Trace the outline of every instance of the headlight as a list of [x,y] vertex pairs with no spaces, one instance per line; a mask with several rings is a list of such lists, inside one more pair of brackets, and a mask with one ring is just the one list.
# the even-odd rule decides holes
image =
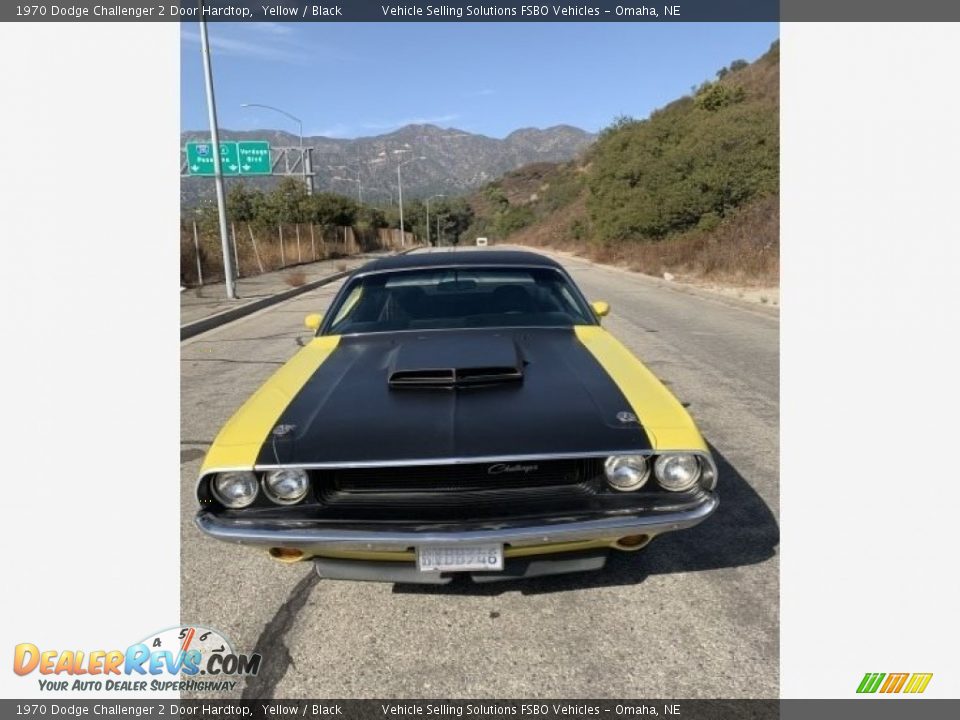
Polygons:
[[661,455],[654,464],[654,472],[658,482],[665,490],[680,492],[688,490],[695,486],[700,476],[701,471],[700,460],[694,455],[684,454]]
[[256,498],[258,491],[258,484],[256,476],[252,472],[242,471],[240,472],[229,472],[217,474],[211,483],[211,489],[214,497],[227,508],[237,509],[249,506]]
[[649,469],[646,458],[641,455],[622,455],[608,457],[604,464],[606,478],[609,485],[619,491],[631,491],[636,490],[643,486],[649,475]]
[[309,488],[309,477],[306,471],[298,469],[282,469],[266,473],[263,482],[264,492],[271,501],[277,504],[286,505],[295,504],[304,498]]

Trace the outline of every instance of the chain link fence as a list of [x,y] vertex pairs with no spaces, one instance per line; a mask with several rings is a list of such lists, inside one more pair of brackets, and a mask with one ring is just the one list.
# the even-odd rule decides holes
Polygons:
[[[253,222],[236,222],[229,225],[238,276],[242,278],[313,262],[350,256],[368,252],[396,250],[412,246],[415,241],[414,234],[407,232],[402,239],[399,229],[376,228],[362,229],[350,227],[294,223],[267,226]],[[193,287],[224,280],[223,261],[219,229],[206,227],[195,221],[181,221],[180,268],[182,286]]]

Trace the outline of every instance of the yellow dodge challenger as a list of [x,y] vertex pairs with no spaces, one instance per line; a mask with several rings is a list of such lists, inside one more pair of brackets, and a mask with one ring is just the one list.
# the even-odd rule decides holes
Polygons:
[[688,413],[666,387],[600,324],[610,308],[603,302],[588,303],[565,270],[554,261],[534,253],[480,250],[405,255],[377,260],[355,272],[336,295],[326,316],[310,315],[305,322],[315,336],[250,398],[223,427],[206,456],[197,486],[199,530],[219,540],[263,547],[282,562],[310,561],[324,578],[444,584],[460,573],[478,582],[602,569],[611,550],[637,551],[658,534],[690,527],[707,518],[718,507],[716,463]]

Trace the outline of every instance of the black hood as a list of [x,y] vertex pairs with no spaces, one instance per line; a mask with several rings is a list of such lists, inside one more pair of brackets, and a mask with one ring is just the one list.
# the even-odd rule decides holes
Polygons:
[[344,337],[277,420],[282,434],[271,432],[258,457],[259,465],[352,462],[377,462],[528,455],[569,454],[650,449],[649,440],[617,386],[570,329],[510,329],[385,334]]

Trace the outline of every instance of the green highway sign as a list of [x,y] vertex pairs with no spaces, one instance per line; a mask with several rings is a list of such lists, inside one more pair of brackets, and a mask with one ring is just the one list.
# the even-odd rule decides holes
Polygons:
[[[209,142],[191,142],[186,144],[187,171],[191,175],[204,175],[211,176],[215,174],[213,151],[213,144]],[[237,144],[233,142],[221,142],[220,147],[220,156],[223,175],[239,174],[239,166],[237,154]]]
[[[272,168],[269,142],[261,141],[242,141],[240,142],[220,142],[219,147],[222,171],[223,175],[254,175],[271,174]],[[211,176],[215,174],[213,151],[213,144],[209,142],[188,142],[185,147],[188,175]]]
[[272,171],[271,155],[269,142],[263,141],[241,141],[237,143],[240,175],[264,174],[269,175]]

